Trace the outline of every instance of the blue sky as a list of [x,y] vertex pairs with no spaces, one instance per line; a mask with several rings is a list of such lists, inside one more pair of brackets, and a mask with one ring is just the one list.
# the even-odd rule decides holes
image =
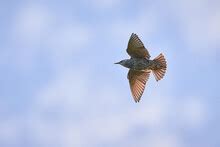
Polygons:
[[[218,76],[220,72],[218,66],[220,54],[220,17],[219,2],[206,0],[152,1],[99,0],[65,1],[19,1],[0,1],[0,66],[1,70],[0,83],[0,147],[46,147],[50,146],[57,147],[75,147],[124,146],[174,147],[211,146],[215,147],[220,146],[219,136],[220,129],[219,125],[220,121],[220,96],[216,85],[220,80]],[[140,103],[135,103],[131,95],[127,79],[127,69],[112,63],[129,57],[126,52],[127,43],[130,36],[133,32],[138,34],[153,58],[162,52],[166,57],[168,64],[167,72],[163,80],[156,82],[153,76],[151,75]]]

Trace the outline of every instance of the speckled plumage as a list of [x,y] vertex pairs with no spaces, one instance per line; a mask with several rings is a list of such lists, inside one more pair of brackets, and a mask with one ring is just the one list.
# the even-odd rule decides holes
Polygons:
[[144,91],[146,83],[149,77],[151,70],[156,80],[157,81],[161,79],[162,79],[166,71],[167,66],[166,61],[163,55],[164,54],[159,54],[155,59],[151,60],[150,59],[150,55],[148,51],[144,46],[144,45],[141,40],[140,40],[136,34],[132,33],[128,43],[127,52],[131,57],[130,59],[121,60],[121,61],[116,63],[130,69],[128,73],[127,77],[129,81],[131,91],[135,102],[139,102],[142,95]]
[[151,60],[144,58],[132,58],[124,60],[125,61],[123,65],[122,66],[126,67],[133,70],[151,70],[159,68],[160,68],[163,66],[160,64],[161,63],[153,60]]

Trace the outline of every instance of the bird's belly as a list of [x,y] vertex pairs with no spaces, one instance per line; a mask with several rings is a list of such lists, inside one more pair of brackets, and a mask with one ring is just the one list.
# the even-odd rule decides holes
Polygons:
[[145,70],[149,68],[149,60],[145,59],[136,59],[135,61],[134,59],[133,65],[131,69],[136,70]]

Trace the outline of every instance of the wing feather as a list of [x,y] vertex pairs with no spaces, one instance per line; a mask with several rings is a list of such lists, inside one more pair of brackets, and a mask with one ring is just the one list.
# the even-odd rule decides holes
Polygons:
[[128,78],[129,82],[132,95],[135,101],[135,102],[139,102],[142,95],[144,91],[146,83],[149,78],[150,72],[149,70],[145,71],[139,71],[133,70],[129,70],[128,74]]
[[136,34],[132,33],[131,37],[130,38],[128,43],[127,52],[131,57],[138,58],[145,58],[149,59],[150,57],[150,55],[147,49],[145,48],[143,43]]

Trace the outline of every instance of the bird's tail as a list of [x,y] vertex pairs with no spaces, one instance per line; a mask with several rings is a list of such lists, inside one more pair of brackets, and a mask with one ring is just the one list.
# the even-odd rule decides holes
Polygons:
[[153,74],[156,80],[157,81],[161,79],[162,79],[165,74],[167,66],[165,57],[164,56],[161,52],[153,61],[159,62],[160,66],[161,67],[154,69],[156,70],[152,70],[153,72]]

